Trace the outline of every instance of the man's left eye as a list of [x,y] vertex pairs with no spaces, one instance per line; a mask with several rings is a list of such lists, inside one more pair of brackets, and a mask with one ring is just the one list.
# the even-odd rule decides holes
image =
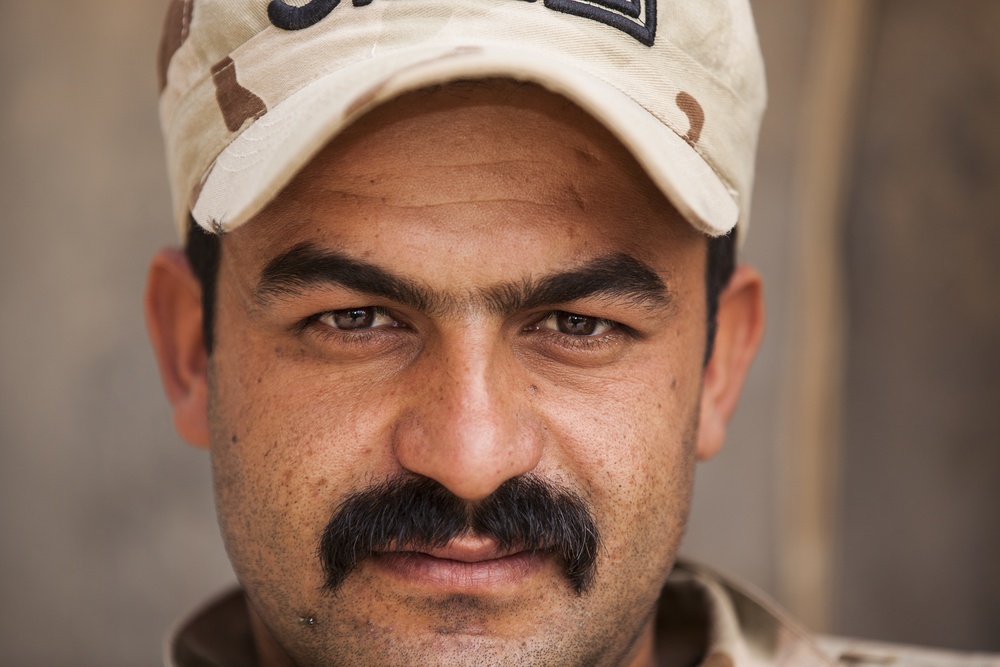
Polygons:
[[344,331],[354,331],[371,329],[383,326],[396,326],[397,322],[383,308],[371,307],[351,308],[326,312],[316,319],[321,323],[332,328]]
[[535,327],[540,330],[544,329],[556,331],[566,335],[581,337],[595,337],[606,333],[615,328],[615,323],[608,320],[561,311],[557,311],[550,314]]

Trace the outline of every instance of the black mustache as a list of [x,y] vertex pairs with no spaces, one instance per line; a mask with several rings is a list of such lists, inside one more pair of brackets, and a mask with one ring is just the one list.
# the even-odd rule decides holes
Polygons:
[[339,506],[322,534],[318,551],[326,578],[326,589],[335,591],[351,571],[365,558],[377,553],[401,548],[412,551],[445,547],[454,538],[468,534],[495,540],[501,552],[509,550],[552,553],[562,561],[564,573],[578,594],[585,592],[596,574],[596,561],[600,540],[596,524],[586,502],[578,495],[549,482],[530,476],[509,479],[482,501],[469,502],[459,498],[432,478],[405,475],[390,479],[350,495]]

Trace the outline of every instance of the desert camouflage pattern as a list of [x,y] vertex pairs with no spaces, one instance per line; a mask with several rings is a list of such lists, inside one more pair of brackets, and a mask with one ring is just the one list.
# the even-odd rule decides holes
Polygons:
[[[202,226],[221,233],[245,221],[275,191],[275,178],[285,183],[334,132],[401,88],[393,85],[411,65],[406,54],[428,61],[455,59],[496,46],[521,50],[527,63],[512,66],[524,80],[539,79],[556,60],[623,94],[682,140],[682,150],[694,156],[713,184],[686,175],[694,167],[678,164],[670,181],[685,192],[666,192],[688,219],[717,218],[702,225],[709,234],[725,233],[747,217],[759,125],[765,102],[763,66],[747,0],[555,0],[352,0],[170,0],[158,56],[160,112],[178,229],[183,230],[192,211]],[[259,177],[247,165],[258,168],[298,138],[296,127],[315,123],[313,111],[299,101],[305,88],[334,72],[359,73],[348,100],[332,99],[320,109],[338,117],[325,122],[326,134],[290,155],[279,154],[277,160],[291,162],[278,176]],[[227,172],[211,181],[222,183],[207,204],[197,205],[213,169]],[[644,154],[660,150],[655,140],[634,140],[628,145],[643,163]],[[230,214],[225,200],[230,190],[249,190],[235,195],[248,203]],[[248,131],[257,124],[280,148],[268,149]],[[282,128],[274,128],[268,121],[283,104]],[[246,184],[236,172],[242,171],[263,184]],[[632,121],[624,115],[618,133],[627,133]],[[302,107],[302,118],[289,105]],[[266,190],[259,198],[254,187]]]

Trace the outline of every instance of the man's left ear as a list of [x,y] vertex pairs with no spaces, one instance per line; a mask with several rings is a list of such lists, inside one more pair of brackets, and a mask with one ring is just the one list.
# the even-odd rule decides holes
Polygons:
[[751,267],[740,264],[736,269],[729,283],[720,295],[717,316],[717,327],[713,353],[704,373],[696,454],[699,460],[711,459],[720,449],[725,438],[728,423],[736,407],[747,372],[759,346],[764,330],[763,284],[760,274]]

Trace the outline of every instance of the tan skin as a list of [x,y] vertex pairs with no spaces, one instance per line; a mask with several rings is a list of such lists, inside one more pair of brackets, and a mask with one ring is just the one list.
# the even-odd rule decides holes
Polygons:
[[[759,274],[741,266],[721,297],[715,353],[706,368],[705,239],[678,215],[616,139],[578,108],[533,86],[495,84],[408,95],[374,111],[322,150],[262,214],[223,238],[213,354],[208,357],[201,337],[200,289],[180,251],[164,250],[153,259],[147,295],[147,318],[178,431],[190,442],[211,449],[219,515],[227,550],[250,602],[262,665],[650,665],[653,659],[652,609],[672,566],[686,521],[695,461],[717,453],[764,325]],[[429,476],[470,503],[487,496],[508,478],[530,473],[578,492],[591,508],[604,542],[593,587],[579,596],[552,557],[539,555],[528,568],[486,576],[509,553],[471,558],[462,571],[486,574],[452,582],[362,562],[335,594],[326,593],[316,551],[318,537],[344,494],[401,473]],[[262,271],[272,259],[303,241],[374,265],[423,288],[439,302],[427,309],[331,283],[309,285],[271,300],[258,297]],[[650,268],[665,284],[662,300],[604,293],[512,310],[492,308],[482,295],[499,285],[525,284],[624,254]],[[479,554],[490,545],[466,535],[454,547]],[[343,317],[348,308],[367,313],[360,320]],[[454,562],[437,559],[446,574]]]

